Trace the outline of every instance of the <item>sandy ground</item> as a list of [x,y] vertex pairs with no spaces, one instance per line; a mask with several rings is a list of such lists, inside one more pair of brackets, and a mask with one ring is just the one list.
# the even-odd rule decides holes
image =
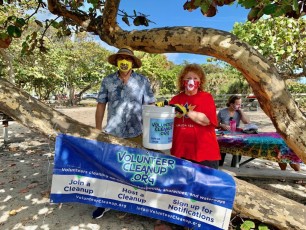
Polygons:
[[[108,230],[146,230],[154,229],[155,220],[150,218],[135,215],[112,210],[106,214],[102,219],[94,220],[90,216],[95,207],[88,205],[75,203],[63,204],[49,204],[49,192],[51,187],[54,149],[54,142],[39,134],[31,131],[23,126],[15,122],[9,122],[9,141],[5,146],[2,139],[3,133],[2,127],[0,132],[0,229],[4,230],[19,229],[33,230],[38,229],[77,230],[81,229]],[[276,179],[259,179],[249,178],[248,182],[252,183],[262,188],[271,190],[303,204],[306,204],[306,186],[297,184],[292,181],[281,182]],[[75,119],[90,125],[94,126],[94,119],[95,107],[81,107],[83,108],[59,109],[58,110]],[[253,122],[257,124],[261,131],[275,131],[270,121],[267,117],[261,110],[256,112],[247,112]],[[276,170],[280,170],[276,162],[262,160],[256,159],[243,167],[268,168],[273,168]],[[231,156],[227,155],[225,164],[229,164]],[[306,166],[302,164],[301,170],[306,171]],[[287,171],[293,171],[289,166]],[[175,226],[171,225],[174,230]]]

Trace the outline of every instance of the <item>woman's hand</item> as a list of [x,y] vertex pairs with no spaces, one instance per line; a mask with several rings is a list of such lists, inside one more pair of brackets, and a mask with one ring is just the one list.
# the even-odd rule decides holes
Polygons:
[[242,111],[240,107],[237,111],[238,111],[239,114],[240,112],[242,122],[245,124],[251,123],[250,122],[250,120],[248,116],[246,116],[246,115],[243,111],[243,109]]
[[219,127],[223,130],[229,131],[230,130],[230,126],[225,124],[220,124],[220,126]]

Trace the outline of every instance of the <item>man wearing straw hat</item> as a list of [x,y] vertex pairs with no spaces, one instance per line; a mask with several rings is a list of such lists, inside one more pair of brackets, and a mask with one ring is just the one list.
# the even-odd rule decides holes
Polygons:
[[[141,60],[135,56],[133,50],[129,47],[123,47],[115,54],[110,55],[108,58],[108,62],[113,65],[118,67],[118,71],[103,78],[97,100],[96,115],[95,113],[96,128],[102,130],[102,123],[106,108],[106,104],[108,106],[107,119],[107,123],[103,130],[104,132],[122,138],[129,138],[140,143],[142,131],[142,104],[154,104],[155,100],[154,95],[149,80],[144,76],[133,71],[132,68],[140,68],[142,64]],[[93,213],[92,217],[95,219],[102,217],[105,212],[109,210],[104,208],[97,208]]]

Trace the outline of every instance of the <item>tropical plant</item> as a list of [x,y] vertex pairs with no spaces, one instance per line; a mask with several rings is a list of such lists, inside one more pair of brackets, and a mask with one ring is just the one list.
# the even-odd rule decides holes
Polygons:
[[243,23],[235,23],[232,33],[238,36],[242,40],[246,42],[255,48],[270,61],[276,65],[281,75],[286,78],[292,78],[296,79],[306,76],[306,57],[305,53],[306,41],[306,18],[295,19],[283,17],[276,18],[261,19],[256,23],[247,22]]
[[[168,61],[165,55],[157,54],[151,54],[142,52],[140,56],[142,61],[142,66],[140,70],[138,71],[140,72],[149,78],[150,81],[154,92],[156,94],[161,94],[160,90],[164,90],[168,88],[169,85],[165,85],[165,82],[168,77],[170,73],[170,72],[167,71],[174,65],[172,63]],[[175,76],[171,76],[174,78],[175,80]]]

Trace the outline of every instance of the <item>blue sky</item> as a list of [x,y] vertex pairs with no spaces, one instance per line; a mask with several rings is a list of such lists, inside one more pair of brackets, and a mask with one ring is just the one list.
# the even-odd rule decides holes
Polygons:
[[[229,6],[218,7],[218,11],[216,16],[210,18],[203,16],[199,9],[194,10],[193,12],[189,12],[183,9],[183,5],[187,0],[122,0],[119,8],[129,14],[133,14],[133,10],[140,12],[146,15],[149,15],[149,19],[154,22],[149,25],[149,27],[141,26],[137,27],[133,26],[128,26],[122,22],[121,17],[117,19],[119,24],[124,30],[139,30],[159,27],[172,26],[190,26],[219,29],[226,31],[231,31],[235,22],[246,22],[248,11],[240,7],[235,2],[233,5]],[[185,60],[191,63],[197,63],[201,64],[206,62],[207,56],[190,54],[173,53],[175,54],[166,54],[169,60],[177,64],[181,64]],[[108,49],[114,51],[118,50],[113,47],[108,46],[107,44],[102,44]],[[129,24],[133,24],[131,20]]]

